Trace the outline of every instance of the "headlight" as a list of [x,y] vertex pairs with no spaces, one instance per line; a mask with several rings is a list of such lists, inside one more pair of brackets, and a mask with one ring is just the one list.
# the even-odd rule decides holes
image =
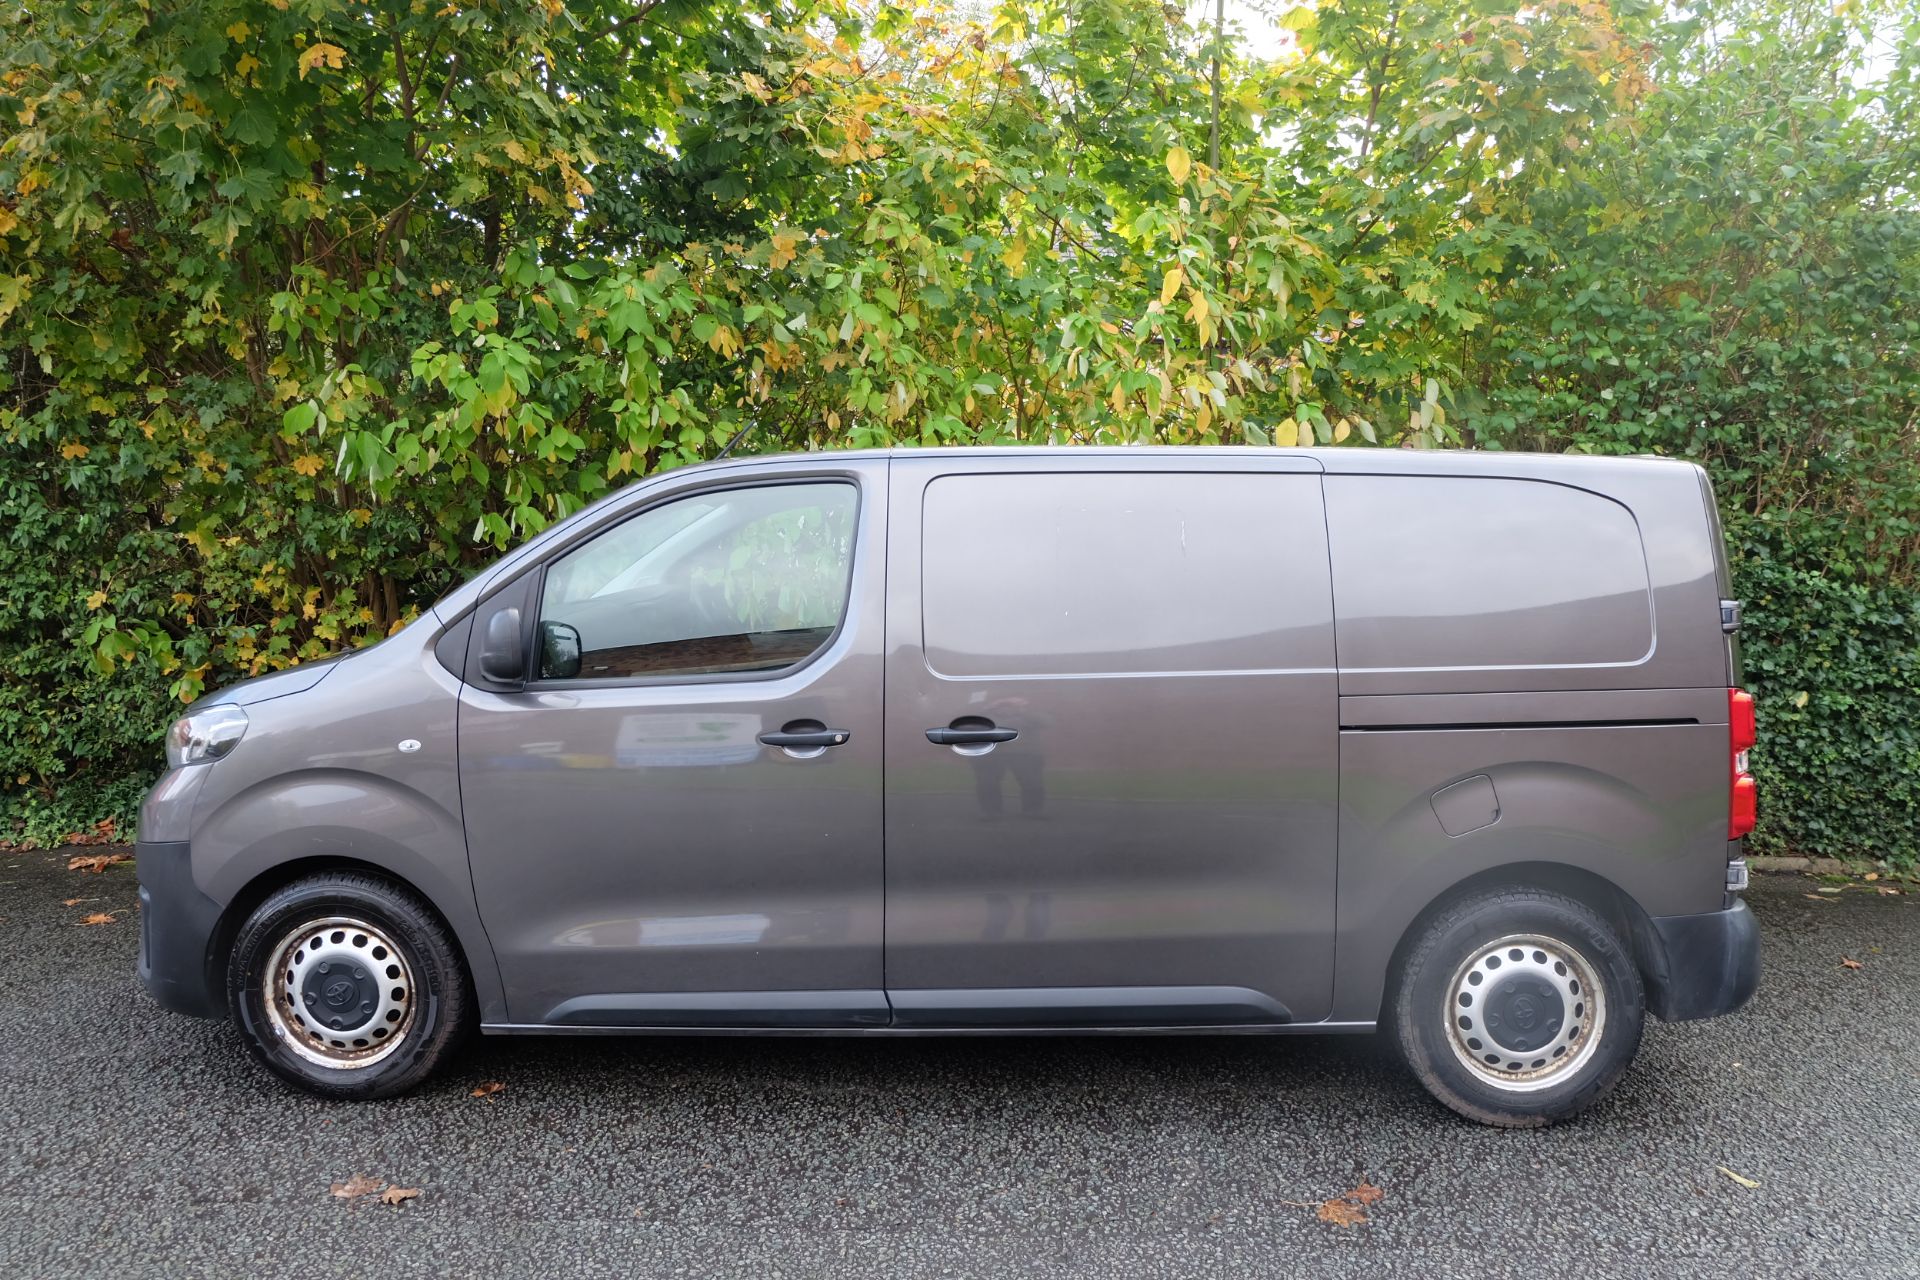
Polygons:
[[248,717],[241,707],[231,704],[220,704],[178,719],[167,732],[166,753],[169,766],[174,768],[222,758],[239,742],[248,725]]

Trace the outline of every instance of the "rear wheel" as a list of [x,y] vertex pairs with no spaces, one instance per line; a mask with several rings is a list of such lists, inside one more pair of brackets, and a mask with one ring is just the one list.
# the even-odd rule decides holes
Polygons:
[[1509,888],[1467,898],[1444,909],[1416,938],[1402,969],[1394,1000],[1394,1020],[1402,1055],[1426,1088],[1456,1113],[1501,1127],[1538,1127],[1568,1118],[1587,1108],[1611,1088],[1637,1052],[1644,1019],[1644,994],[1638,973],[1625,944],[1600,916],[1573,898],[1539,889]]
[[414,895],[375,877],[352,873],[330,873],[295,881],[270,895],[243,924],[229,960],[228,996],[236,1024],[252,1054],[282,1079],[323,1097],[371,1100],[403,1092],[429,1076],[467,1026],[472,1005],[467,974],[455,944],[432,911]]

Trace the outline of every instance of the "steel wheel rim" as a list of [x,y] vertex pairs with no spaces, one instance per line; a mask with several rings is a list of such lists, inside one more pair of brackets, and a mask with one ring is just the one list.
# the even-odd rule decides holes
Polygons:
[[1506,936],[1476,948],[1455,971],[1448,985],[1444,1011],[1453,1052],[1476,1080],[1506,1092],[1525,1093],[1551,1088],[1575,1076],[1596,1053],[1604,1033],[1607,1012],[1604,988],[1591,964],[1578,949],[1559,939],[1533,933]]
[[360,1070],[373,1066],[398,1050],[415,1022],[416,982],[407,955],[382,928],[352,917],[330,916],[308,921],[282,935],[263,977],[261,993],[275,1038],[305,1062],[332,1070]]

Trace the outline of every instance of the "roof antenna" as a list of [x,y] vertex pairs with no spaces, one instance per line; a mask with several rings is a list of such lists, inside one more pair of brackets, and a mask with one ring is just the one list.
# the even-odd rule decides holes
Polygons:
[[751,419],[747,424],[743,425],[729,440],[719,453],[710,461],[715,462],[725,459],[732,450],[751,429],[754,423]]

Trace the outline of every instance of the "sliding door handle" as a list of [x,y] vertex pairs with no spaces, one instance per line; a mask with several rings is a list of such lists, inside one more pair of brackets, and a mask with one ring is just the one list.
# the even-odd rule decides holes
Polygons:
[[925,736],[932,744],[951,746],[996,744],[1014,740],[1018,735],[1016,730],[994,726],[991,721],[966,719],[955,721],[951,726],[928,729]]

